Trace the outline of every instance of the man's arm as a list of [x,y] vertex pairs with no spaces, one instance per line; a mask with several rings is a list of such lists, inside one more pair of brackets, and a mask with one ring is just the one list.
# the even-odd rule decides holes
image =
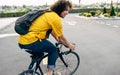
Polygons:
[[58,36],[57,38],[55,34],[52,30],[51,34],[55,39],[58,43],[59,41]]
[[69,49],[74,50],[75,49],[75,45],[74,45],[69,42],[68,41],[63,34],[62,36],[58,37],[59,41],[60,42],[69,48]]
[[68,41],[65,37],[66,36],[62,35],[58,37],[57,37],[53,31],[52,30],[51,35],[57,40],[55,41],[60,42],[70,49],[73,50],[75,49],[75,45],[74,45],[69,42]]

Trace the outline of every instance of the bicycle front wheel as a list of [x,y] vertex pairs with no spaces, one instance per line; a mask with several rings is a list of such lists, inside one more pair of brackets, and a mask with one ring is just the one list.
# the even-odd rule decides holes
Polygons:
[[41,75],[37,72],[32,71],[34,70],[28,70],[24,71],[18,75]]
[[73,75],[76,71],[78,68],[80,63],[80,59],[78,54],[74,52],[71,51],[69,54],[68,51],[64,51],[66,52],[60,54],[62,55],[64,62],[65,60],[65,63],[62,61],[60,57],[59,56],[56,62],[56,65],[55,74],[66,75]]

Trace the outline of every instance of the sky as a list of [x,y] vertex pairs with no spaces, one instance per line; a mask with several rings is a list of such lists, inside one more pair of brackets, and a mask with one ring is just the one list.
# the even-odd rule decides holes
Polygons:
[[[26,5],[37,5],[35,6],[40,5],[45,5],[47,3],[49,5],[53,4],[55,1],[58,1],[56,0],[0,0],[0,6],[5,5],[15,5],[19,6]],[[85,4],[86,5],[96,3],[103,3],[104,2],[109,3],[112,1],[110,0],[81,0],[80,3],[81,4]],[[79,0],[70,0],[73,2],[71,3],[78,4],[79,4]],[[119,3],[120,0],[113,0],[113,2],[117,2],[118,1]]]

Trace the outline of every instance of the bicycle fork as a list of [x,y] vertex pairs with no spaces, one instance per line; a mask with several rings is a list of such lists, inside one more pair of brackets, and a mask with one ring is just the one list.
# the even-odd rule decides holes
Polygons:
[[[68,66],[68,65],[65,61],[62,55],[62,53],[60,54],[59,55],[59,56],[62,61],[67,68]],[[65,53],[63,53],[63,54],[64,54]]]

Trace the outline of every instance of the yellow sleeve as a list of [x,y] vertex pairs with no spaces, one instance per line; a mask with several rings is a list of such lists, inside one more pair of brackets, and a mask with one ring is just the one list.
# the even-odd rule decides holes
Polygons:
[[53,21],[52,28],[52,29],[57,37],[58,37],[62,35],[62,24],[61,20],[62,19]]

